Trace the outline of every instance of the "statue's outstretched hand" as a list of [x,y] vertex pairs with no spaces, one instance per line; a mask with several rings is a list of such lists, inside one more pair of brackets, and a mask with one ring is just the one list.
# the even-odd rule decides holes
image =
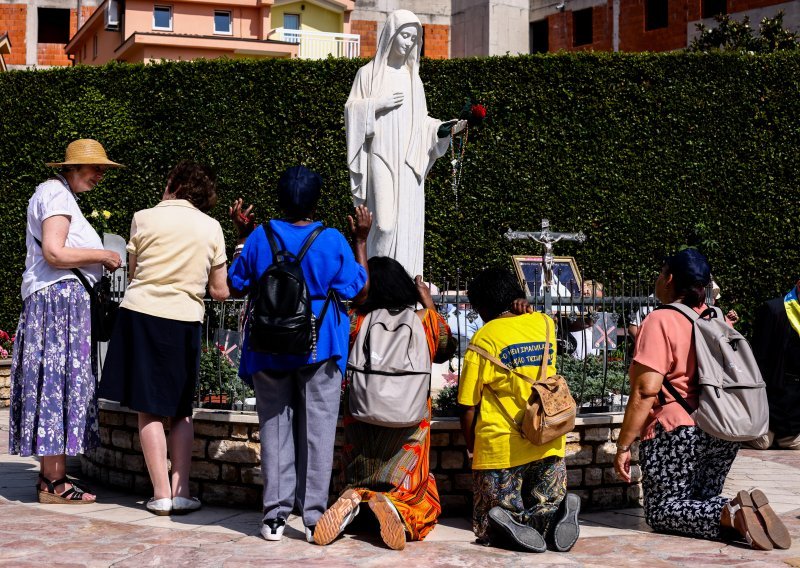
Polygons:
[[243,200],[239,198],[233,202],[232,207],[229,207],[229,215],[237,230],[239,238],[246,238],[255,229],[255,216],[252,212],[253,208],[252,204],[247,208],[243,210]]
[[453,134],[457,134],[465,129],[469,121],[465,120],[458,120],[453,128]]
[[438,138],[444,138],[453,134],[456,134],[462,131],[468,125],[466,120],[453,119],[442,123],[441,124],[438,129],[437,134]]
[[404,96],[402,92],[397,92],[389,96],[378,100],[376,104],[375,111],[376,113],[385,112],[396,108],[402,105],[404,101]]
[[372,224],[373,214],[365,205],[358,205],[354,211],[354,215],[349,215],[348,220],[349,228],[354,240],[359,241],[365,241],[369,233]]

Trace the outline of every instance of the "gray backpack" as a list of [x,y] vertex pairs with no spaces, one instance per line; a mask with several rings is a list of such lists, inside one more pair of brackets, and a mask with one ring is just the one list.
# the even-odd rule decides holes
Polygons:
[[426,336],[421,320],[412,309],[404,309],[398,312],[378,308],[366,316],[358,332],[348,360],[349,408],[353,417],[363,422],[386,427],[406,427],[415,425],[428,416],[428,403],[431,375],[431,360]]
[[[692,417],[698,427],[714,437],[735,442],[748,441],[759,437],[767,432],[769,423],[769,412],[765,386],[750,346],[741,334],[725,322],[721,309],[714,307],[708,308],[700,315],[687,305],[678,302],[657,308],[677,310],[692,322],[693,344],[696,352],[697,366],[697,379],[701,389],[698,409],[692,409],[671,383],[665,380],[663,385]],[[665,400],[660,392],[662,404]]]

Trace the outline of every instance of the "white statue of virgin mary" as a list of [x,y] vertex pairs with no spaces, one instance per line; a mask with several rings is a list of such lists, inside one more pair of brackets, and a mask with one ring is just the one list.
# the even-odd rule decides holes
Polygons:
[[375,58],[357,72],[345,109],[345,122],[347,141],[347,156],[353,195],[355,205],[366,205],[373,213],[374,219],[367,243],[368,256],[389,256],[400,262],[411,276],[421,275],[423,270],[424,200],[424,180],[434,161],[447,151],[450,140],[450,128],[455,125],[456,132],[463,129],[467,122],[454,120],[444,123],[429,116],[423,86],[419,76],[419,66],[422,38],[422,27],[418,18],[409,10],[398,10],[390,14],[381,33]]

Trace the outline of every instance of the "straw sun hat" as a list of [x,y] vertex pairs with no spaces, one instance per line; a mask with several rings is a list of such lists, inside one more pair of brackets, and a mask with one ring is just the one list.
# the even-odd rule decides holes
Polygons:
[[67,146],[65,160],[61,162],[46,163],[47,166],[58,167],[72,165],[102,165],[111,168],[122,168],[126,166],[109,160],[103,147],[98,141],[90,139],[80,139],[72,142]]

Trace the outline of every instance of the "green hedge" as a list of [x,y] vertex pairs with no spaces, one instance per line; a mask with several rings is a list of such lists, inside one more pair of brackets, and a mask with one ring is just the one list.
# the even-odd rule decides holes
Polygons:
[[[468,95],[486,104],[491,117],[479,132],[471,132],[458,211],[451,191],[449,157],[438,160],[427,183],[426,270],[435,280],[460,268],[464,279],[486,265],[509,264],[509,255],[539,252],[530,244],[507,241],[502,235],[508,228],[534,230],[546,216],[556,230],[582,230],[589,236],[585,244],[560,244],[556,253],[576,255],[585,276],[609,280],[641,274],[650,281],[660,256],[697,236],[710,257],[726,303],[749,314],[756,304],[789,288],[800,267],[800,211],[797,182],[800,154],[800,55],[790,55],[685,54],[582,54],[425,61],[421,71],[432,116],[455,117]],[[51,173],[43,162],[61,158],[70,139],[96,137],[127,169],[109,173],[105,181],[82,199],[82,207],[111,210],[110,230],[126,236],[132,212],[158,203],[168,169],[184,156],[211,164],[219,174],[221,201],[214,214],[223,220],[227,204],[237,196],[256,203],[260,220],[274,213],[273,187],[283,168],[302,161],[327,179],[319,215],[332,226],[344,227],[350,203],[342,109],[360,61],[330,60],[322,61],[226,61],[90,67],[0,73],[0,187],[4,206],[0,212],[0,328],[14,328],[20,307],[19,284],[24,260],[25,208],[34,187]]]

